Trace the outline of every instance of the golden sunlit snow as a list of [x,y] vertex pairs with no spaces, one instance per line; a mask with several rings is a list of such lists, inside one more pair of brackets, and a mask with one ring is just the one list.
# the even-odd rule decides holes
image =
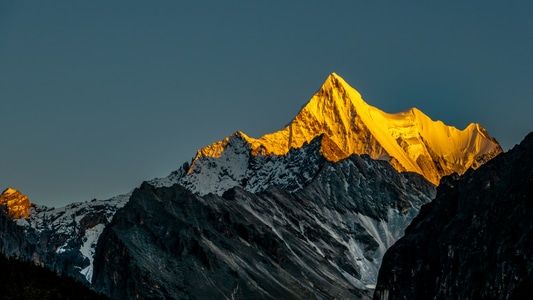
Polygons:
[[[287,127],[277,132],[267,134],[259,139],[251,138],[241,132],[236,132],[250,144],[253,155],[285,155],[292,148],[299,148],[322,134],[321,152],[329,161],[337,161],[354,154],[368,154],[371,158],[389,161],[394,168],[401,172],[409,171],[418,173],[437,185],[441,177],[456,172],[461,174],[471,167],[475,168],[502,152],[502,148],[479,124],[471,123],[463,131],[439,121],[434,121],[416,108],[393,114],[389,114],[367,104],[356,90],[350,86],[337,74],[332,73],[326,80],[320,89]],[[228,142],[227,138],[200,150],[195,160],[202,156],[219,157]]]

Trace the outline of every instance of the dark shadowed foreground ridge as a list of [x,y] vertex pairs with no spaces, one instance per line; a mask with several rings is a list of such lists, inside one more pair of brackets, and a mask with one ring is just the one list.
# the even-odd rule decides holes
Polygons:
[[422,208],[419,214],[407,229],[405,235],[386,252],[379,275],[374,299],[528,299],[533,293],[533,133],[530,133],[521,143],[508,152],[498,156],[476,170],[467,173],[461,177],[453,176],[445,177],[438,188],[436,199]]
[[156,299],[222,299],[234,297],[238,299],[355,299],[371,297],[372,290],[383,253],[401,234],[421,205],[429,201],[434,186],[417,174],[400,174],[387,163],[355,155],[337,163],[321,161],[318,172],[304,188],[291,193],[273,185],[257,195],[238,187],[228,190],[221,196],[210,194],[200,197],[177,184],[170,187],[155,187],[147,183],[135,190],[126,206],[117,212],[112,222],[103,232],[98,244],[94,264],[93,287],[115,298],[141,299],[146,297]]

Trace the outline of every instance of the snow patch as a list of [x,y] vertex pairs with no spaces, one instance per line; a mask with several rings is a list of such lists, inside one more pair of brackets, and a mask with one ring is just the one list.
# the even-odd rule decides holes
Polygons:
[[89,266],[88,266],[79,272],[84,275],[88,282],[91,282],[92,278],[93,270],[93,263],[96,245],[101,234],[105,228],[105,224],[98,224],[91,228],[86,230],[85,235],[83,239],[84,243],[80,249],[82,255],[89,260]]

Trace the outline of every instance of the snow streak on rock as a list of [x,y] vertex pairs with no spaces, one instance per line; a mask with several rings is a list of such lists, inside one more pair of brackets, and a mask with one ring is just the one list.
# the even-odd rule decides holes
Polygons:
[[[111,224],[104,230],[95,261],[94,288],[101,291],[111,291],[112,298],[134,298],[148,295],[154,298],[167,298],[228,299],[232,297],[243,299],[328,299],[369,298],[376,283],[377,274],[384,251],[403,234],[403,230],[416,214],[421,205],[430,201],[434,194],[434,186],[419,175],[410,173],[399,174],[389,163],[355,155],[335,163],[323,159],[315,161],[321,154],[319,148],[321,139],[316,139],[312,143],[294,151],[292,164],[284,160],[286,156],[267,156],[272,164],[280,167],[288,174],[295,174],[313,161],[316,171],[303,171],[295,183],[305,183],[290,193],[284,184],[288,184],[289,180],[271,186],[258,193],[249,192],[240,187],[231,188],[219,196],[212,193],[199,197],[178,184],[168,187],[155,187],[146,183],[134,191],[128,204],[116,214]],[[247,173],[231,173],[242,177]],[[223,152],[219,159],[224,159]]]
[[63,273],[76,278],[81,281],[87,280],[90,284],[92,277],[93,259],[97,242],[102,230],[111,220],[116,211],[125,205],[129,198],[129,194],[117,196],[108,200],[94,200],[87,202],[73,203],[61,208],[51,208],[35,204],[29,211],[29,218],[15,220],[16,224],[22,228],[24,233],[12,239],[8,236],[2,240],[3,246],[3,254],[8,257],[15,257],[25,260],[29,260],[39,265],[47,266],[59,273]]

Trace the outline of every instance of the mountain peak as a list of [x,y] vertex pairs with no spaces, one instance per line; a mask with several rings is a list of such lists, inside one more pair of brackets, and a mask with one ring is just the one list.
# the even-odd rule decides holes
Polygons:
[[341,84],[347,84],[342,77],[337,74],[336,72],[333,72],[329,74],[324,83],[328,82],[329,81],[339,82]]
[[333,85],[334,86],[338,88],[342,87],[343,84],[347,84],[342,77],[337,74],[334,72],[332,72],[326,79],[323,84],[323,86],[326,85],[328,85],[328,83],[332,83]]
[[[329,101],[341,99],[346,99],[347,96],[353,100],[362,100],[360,93],[352,87],[340,76],[334,72],[328,76],[315,96],[320,95],[319,99],[323,101]],[[350,95],[347,94],[349,91]],[[341,97],[334,97],[339,96]]]
[[7,188],[0,196],[0,204],[6,208],[4,208],[8,216],[14,219],[23,218],[28,218],[29,214],[29,209],[31,204],[27,196],[23,194],[19,191],[15,189],[11,188]]
[[[485,129],[478,124],[459,130],[440,121],[434,121],[417,108],[413,108],[394,114],[386,113],[366,103],[358,92],[335,73],[330,73],[320,88],[287,127],[279,131],[265,135],[258,139],[250,138],[240,131],[236,133],[250,145],[251,155],[286,155],[290,149],[299,148],[309,143],[318,136],[323,135],[321,151],[325,158],[331,161],[338,161],[354,154],[368,154],[372,159],[386,160],[401,173],[405,171],[418,173],[437,185],[441,177],[455,172],[461,174],[471,167],[475,168],[503,151],[495,139],[489,136]],[[226,139],[198,151],[200,155],[218,157],[227,143]]]

